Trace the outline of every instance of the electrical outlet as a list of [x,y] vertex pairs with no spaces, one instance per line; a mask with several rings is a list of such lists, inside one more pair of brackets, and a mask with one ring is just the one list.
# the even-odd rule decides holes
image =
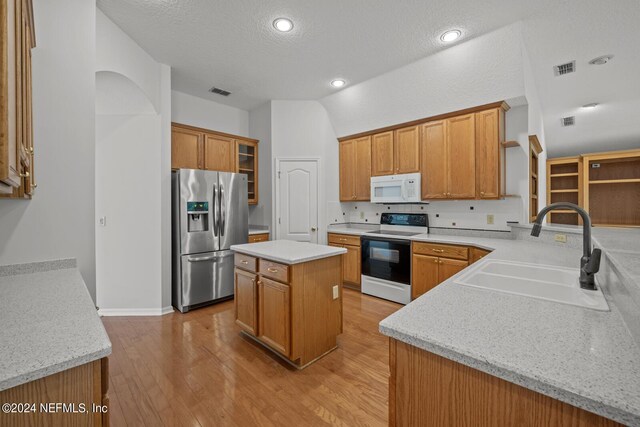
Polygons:
[[365,217],[365,212],[361,211],[360,214],[360,219],[364,219]]
[[555,234],[554,239],[557,242],[563,243],[567,243],[567,235],[565,234]]
[[487,224],[492,225],[494,224],[494,221],[495,219],[493,214],[488,214],[487,217]]
[[338,285],[334,285],[336,286],[333,286],[333,299],[335,300],[339,298],[339,289]]

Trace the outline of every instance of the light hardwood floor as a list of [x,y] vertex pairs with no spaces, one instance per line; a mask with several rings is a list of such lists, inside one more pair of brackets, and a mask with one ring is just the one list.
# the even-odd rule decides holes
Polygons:
[[234,322],[233,302],[229,301],[185,314],[175,313],[160,317],[112,317],[102,319],[113,344],[113,353],[110,357],[110,413],[112,426],[255,426],[316,426],[325,425],[348,426],[386,426],[388,418],[388,339],[378,332],[378,322],[402,306],[344,289],[344,333],[338,337],[338,349],[302,371],[295,370],[270,352],[242,335]]

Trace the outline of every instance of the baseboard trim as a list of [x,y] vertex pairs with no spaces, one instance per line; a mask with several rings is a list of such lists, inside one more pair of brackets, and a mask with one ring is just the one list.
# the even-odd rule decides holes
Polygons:
[[174,310],[172,306],[169,306],[158,309],[152,308],[142,308],[134,309],[136,308],[126,309],[106,309],[100,308],[98,312],[100,316],[108,317],[125,316],[160,316],[172,313]]

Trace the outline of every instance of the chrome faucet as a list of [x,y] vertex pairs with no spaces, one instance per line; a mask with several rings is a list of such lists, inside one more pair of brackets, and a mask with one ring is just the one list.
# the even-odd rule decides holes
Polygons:
[[531,232],[531,236],[538,237],[542,227],[542,222],[545,216],[549,211],[559,209],[570,209],[575,211],[581,216],[583,224],[583,255],[580,262],[580,276],[579,281],[582,289],[592,290],[596,290],[595,281],[595,275],[599,270],[601,255],[601,250],[597,249],[591,250],[591,219],[586,211],[573,203],[560,202],[548,205],[539,212],[535,221]]

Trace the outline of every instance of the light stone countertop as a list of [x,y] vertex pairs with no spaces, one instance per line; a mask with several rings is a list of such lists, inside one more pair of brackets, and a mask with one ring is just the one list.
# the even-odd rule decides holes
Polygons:
[[[94,361],[111,354],[111,344],[84,282],[78,270],[64,260],[56,264],[52,262],[0,267],[0,344],[0,391]],[[41,264],[34,268],[26,267]],[[43,267],[49,271],[42,271]]]
[[[379,328],[383,334],[573,405],[629,425],[640,425],[640,349],[633,339],[620,311],[605,290],[611,312],[603,312],[525,297],[455,284],[456,275],[382,321]],[[465,244],[494,250],[489,258],[561,266],[578,267],[581,249],[521,240],[439,235],[418,235],[410,240]]]
[[298,242],[286,240],[275,240],[248,244],[232,245],[230,249],[234,251],[290,265],[340,255],[348,251],[343,248],[321,245],[305,242]]
[[261,234],[265,234],[270,233],[270,230],[269,226],[257,225],[249,225],[248,232],[249,235]]

